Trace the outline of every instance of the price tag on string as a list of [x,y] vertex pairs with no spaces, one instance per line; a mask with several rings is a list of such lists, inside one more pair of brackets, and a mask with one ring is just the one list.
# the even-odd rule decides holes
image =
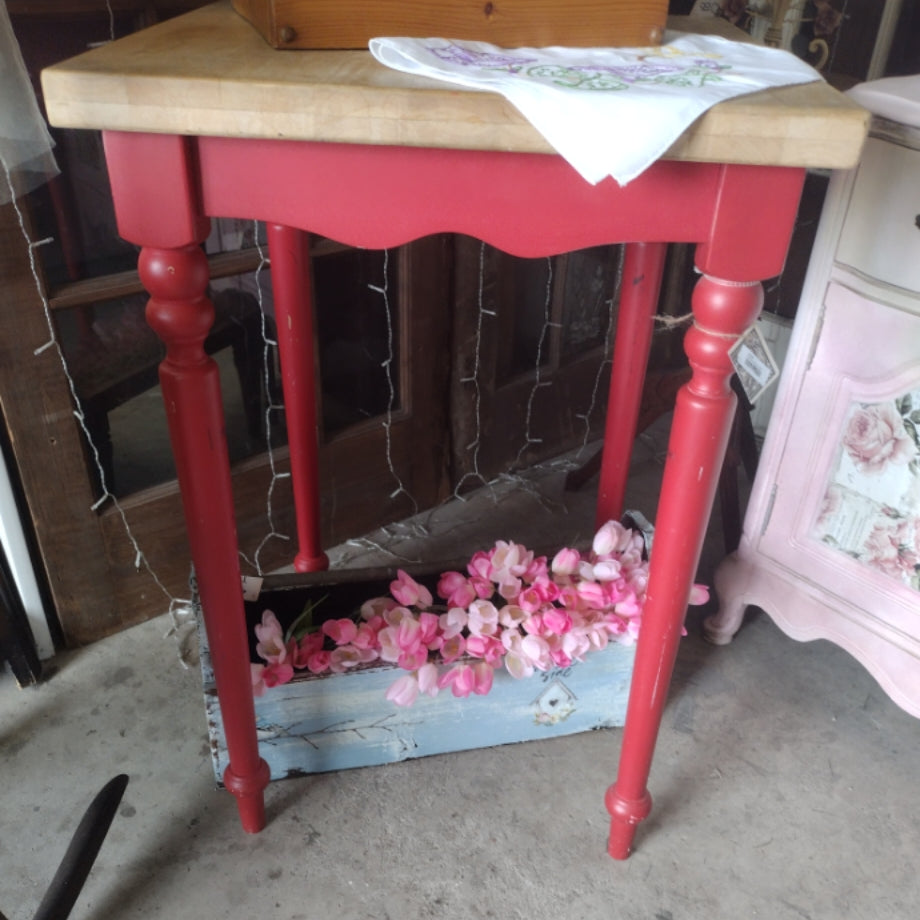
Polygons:
[[746,331],[729,351],[729,355],[745,394],[751,404],[755,404],[759,398],[779,377],[779,368],[756,323]]

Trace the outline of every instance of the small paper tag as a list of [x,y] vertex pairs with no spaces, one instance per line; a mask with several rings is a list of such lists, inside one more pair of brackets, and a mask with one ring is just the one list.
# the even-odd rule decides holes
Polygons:
[[244,601],[257,601],[259,597],[263,580],[261,577],[243,575],[242,578],[242,585]]
[[755,324],[746,331],[729,351],[729,355],[746,396],[753,405],[779,376],[779,368],[768,347],[760,331],[759,326]]

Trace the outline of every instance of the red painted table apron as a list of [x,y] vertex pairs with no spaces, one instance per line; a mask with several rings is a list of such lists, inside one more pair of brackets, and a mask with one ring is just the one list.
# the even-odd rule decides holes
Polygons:
[[805,172],[800,168],[661,161],[623,189],[609,179],[592,187],[559,157],[543,154],[136,133],[109,131],[103,135],[120,235],[141,247],[139,274],[150,295],[147,318],[167,346],[161,381],[230,756],[224,784],[237,798],[244,829],[257,833],[265,824],[264,793],[269,771],[258,752],[230,475],[217,366],[203,351],[214,310],[206,296],[209,269],[201,247],[213,215],[262,220],[267,226],[298,526],[295,567],[303,572],[326,567],[320,535],[311,299],[306,231],[364,248],[390,248],[436,232],[466,233],[517,256],[539,257],[606,243],[627,243],[623,281],[597,511],[598,524],[621,514],[635,427],[667,242],[696,243],[695,263],[701,274],[692,298],[693,322],[684,340],[693,375],[677,396],[659,506],[645,612],[638,644],[617,776],[604,800],[612,818],[608,849],[615,859],[628,856],[636,827],[652,809],[647,782],[689,595],[697,566],[735,407],[728,349],[760,313],[762,281],[782,272]]

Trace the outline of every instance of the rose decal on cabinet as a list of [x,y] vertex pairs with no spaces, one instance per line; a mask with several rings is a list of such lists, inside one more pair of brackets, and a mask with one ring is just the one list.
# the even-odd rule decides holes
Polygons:
[[816,538],[878,571],[920,592],[920,388],[894,399],[877,403],[855,403],[851,406],[843,427],[838,450],[813,533]]

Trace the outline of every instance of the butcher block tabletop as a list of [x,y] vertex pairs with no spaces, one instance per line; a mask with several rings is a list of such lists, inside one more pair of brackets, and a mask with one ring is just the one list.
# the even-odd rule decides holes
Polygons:
[[[366,144],[550,153],[555,151],[518,111],[499,94],[470,91],[387,69],[365,51],[276,51],[225,0],[166,21],[46,69],[41,77],[49,121],[57,127],[191,135],[270,138]],[[822,81],[759,92],[717,104],[700,117],[665,154],[668,159],[739,164],[848,169],[857,163],[868,128],[869,113]],[[669,28],[740,38],[744,35],[718,19],[671,17]]]

